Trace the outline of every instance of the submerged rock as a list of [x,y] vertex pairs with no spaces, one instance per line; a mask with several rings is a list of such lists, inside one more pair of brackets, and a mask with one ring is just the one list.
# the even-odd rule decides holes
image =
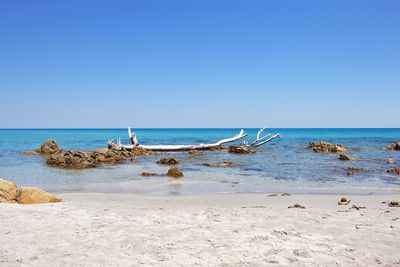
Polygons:
[[339,156],[339,160],[347,161],[354,160],[353,158],[346,154],[340,154]]
[[319,153],[345,153],[347,152],[347,148],[340,144],[333,144],[323,141],[318,142],[310,142],[309,144],[309,148],[311,148],[314,152]]
[[400,141],[396,142],[389,144],[386,148],[389,150],[396,150],[400,151]]
[[59,147],[56,141],[52,139],[47,141],[39,148],[34,151],[40,154],[50,155],[55,154],[61,154],[61,153],[63,149]]
[[387,158],[386,161],[388,164],[395,164],[396,162],[397,161],[393,158]]
[[225,161],[221,163],[204,163],[203,165],[211,167],[229,167],[234,166],[234,163],[231,161]]
[[23,155],[30,155],[28,156],[33,155],[39,155],[39,153],[35,151],[28,151],[30,150],[22,152],[25,154]]
[[204,152],[200,150],[190,150],[187,152],[191,155],[197,156],[205,154],[204,153]]
[[247,147],[243,146],[231,146],[229,147],[229,151],[230,153],[243,154],[251,154],[256,152]]
[[389,173],[400,175],[400,167],[397,167],[393,169],[386,171]]
[[4,180],[5,179],[0,179],[0,203],[15,203],[17,198],[18,192],[18,190],[16,184],[10,181]]
[[224,146],[216,146],[218,147],[213,147],[209,150],[212,151],[229,151],[230,147]]
[[181,169],[179,168],[172,168],[168,170],[167,175],[167,176],[175,178],[178,178],[183,177],[183,173]]
[[38,188],[32,187],[23,187],[19,189],[17,201],[21,204],[34,204],[49,203],[58,202],[62,201],[62,199],[42,190]]
[[176,159],[172,158],[162,158],[156,162],[158,163],[156,164],[172,165],[178,164],[179,163]]
[[145,149],[140,146],[136,146],[134,147],[129,151],[133,154],[136,155],[150,155],[154,153]]
[[161,174],[155,173],[146,172],[142,172],[142,174],[141,175],[146,177],[155,176],[163,176]]

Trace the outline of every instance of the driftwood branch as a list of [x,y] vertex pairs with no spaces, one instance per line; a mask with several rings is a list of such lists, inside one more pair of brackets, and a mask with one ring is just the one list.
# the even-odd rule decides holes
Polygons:
[[[224,144],[236,141],[241,139],[247,136],[243,129],[238,133],[238,134],[230,138],[224,139],[219,141],[215,143],[206,144],[190,145],[140,145],[140,148],[141,147],[147,150],[156,151],[177,151],[200,150],[208,150],[212,148],[218,147]],[[124,146],[125,148],[130,149],[131,149],[136,146],[139,146],[139,142],[138,141],[135,133],[132,133],[130,128],[128,128],[128,132],[130,141],[131,141],[131,145]]]
[[[135,133],[131,131],[131,128],[128,128],[128,132],[130,143],[129,145],[121,145],[120,141],[117,143],[127,149],[132,149],[135,147],[140,147],[152,151],[178,151],[201,150],[209,150],[213,148],[219,147],[225,144],[234,142],[239,140],[247,136],[243,129],[236,135],[232,137],[221,140],[215,143],[202,144],[190,145],[141,145]],[[251,143],[243,142],[244,146],[251,147],[257,147],[267,143],[276,138],[281,136],[278,134],[268,134],[261,136],[264,132],[266,128],[261,128],[258,133],[255,140]],[[109,141],[108,145],[111,147],[114,145],[114,141]]]

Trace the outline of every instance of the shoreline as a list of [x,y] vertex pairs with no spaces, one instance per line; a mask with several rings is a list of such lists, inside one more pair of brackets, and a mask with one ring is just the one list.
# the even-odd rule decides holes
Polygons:
[[[400,200],[400,194],[386,195],[347,195],[351,202],[346,206],[336,205],[342,195],[317,195],[297,194],[289,196],[270,197],[262,193],[240,194],[216,194],[189,196],[145,196],[136,194],[78,193],[62,193],[64,201],[59,203],[34,205],[0,204],[0,223],[4,242],[0,243],[0,265],[15,266],[27,265],[42,266],[52,262],[57,266],[83,265],[87,266],[102,265],[171,265],[186,266],[190,265],[209,266],[322,266],[342,265],[355,266],[393,266],[400,263],[398,252],[398,241],[400,237],[400,208],[390,207],[381,201]],[[303,205],[305,209],[287,208],[297,203]],[[352,205],[367,207],[364,209],[351,209]]]

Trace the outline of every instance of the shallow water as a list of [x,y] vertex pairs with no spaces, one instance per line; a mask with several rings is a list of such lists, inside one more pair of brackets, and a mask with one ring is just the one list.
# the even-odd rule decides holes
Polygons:
[[[388,151],[384,148],[389,143],[400,140],[400,129],[269,129],[270,133],[279,133],[283,136],[257,149],[257,153],[253,155],[237,155],[224,152],[207,152],[201,156],[191,156],[187,152],[173,153],[172,156],[178,159],[185,174],[184,179],[177,181],[165,177],[143,177],[139,175],[144,171],[165,173],[169,167],[154,164],[162,155],[139,157],[136,161],[118,165],[106,165],[100,168],[85,170],[63,170],[46,166],[44,156],[24,156],[22,151],[35,149],[48,139],[56,139],[63,149],[75,149],[88,150],[106,146],[107,140],[121,137],[122,143],[128,143],[127,129],[1,129],[0,134],[0,176],[14,181],[21,186],[38,186],[51,191],[108,192],[130,192],[161,195],[170,194],[197,194],[243,192],[277,192],[288,191],[294,193],[388,193],[400,191],[400,177],[386,172],[391,166],[384,161],[376,160],[394,157],[400,166],[400,151]],[[240,129],[137,129],[136,132],[141,144],[185,144],[214,142],[237,134]],[[323,140],[334,143],[342,143],[350,149],[349,155],[363,160],[347,162],[337,160],[337,155],[329,154],[317,154],[307,148],[308,142]],[[226,168],[205,167],[203,163],[221,162],[227,160],[233,160],[238,166]],[[345,175],[348,166],[367,168],[368,171],[355,172],[353,176]],[[244,129],[249,135],[246,140],[251,141],[256,135],[259,129]]]

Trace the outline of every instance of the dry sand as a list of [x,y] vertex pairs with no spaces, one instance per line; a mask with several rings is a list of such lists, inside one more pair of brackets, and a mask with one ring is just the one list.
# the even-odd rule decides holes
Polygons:
[[[304,195],[269,197],[264,194],[241,194],[157,197],[119,194],[79,194],[62,194],[65,201],[61,203],[36,205],[0,204],[0,266],[136,266],[140,265],[163,266],[368,266],[400,266],[400,208],[391,208],[380,202],[391,199],[400,200],[400,195],[360,196],[347,196],[352,201],[346,206],[338,206],[337,202],[341,196],[327,195]],[[307,209],[287,209],[295,203],[303,204]],[[358,210],[350,208],[352,204],[368,207]]]

